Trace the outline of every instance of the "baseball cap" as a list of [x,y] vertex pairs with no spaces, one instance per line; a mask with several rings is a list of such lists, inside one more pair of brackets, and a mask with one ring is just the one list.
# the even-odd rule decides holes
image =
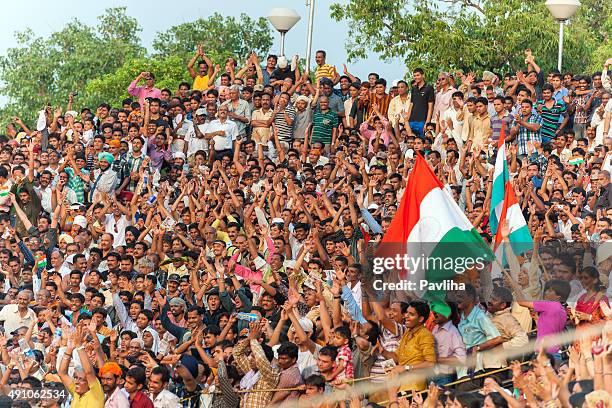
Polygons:
[[172,281],[179,282],[180,280],[180,276],[177,274],[170,274],[168,277],[168,281]]
[[197,116],[201,116],[206,115],[206,109],[202,108],[198,108],[200,109],[197,109],[195,113]]

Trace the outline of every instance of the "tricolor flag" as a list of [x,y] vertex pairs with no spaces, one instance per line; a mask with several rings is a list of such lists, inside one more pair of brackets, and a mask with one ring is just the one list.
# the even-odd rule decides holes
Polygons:
[[[424,259],[427,263],[405,269],[409,275],[402,278],[412,281],[434,283],[445,282],[473,267],[473,264],[465,264],[466,260],[480,259],[484,262],[492,260],[492,254],[489,247],[475,229],[469,220],[437,177],[424,158],[418,154],[399,207],[377,251],[376,257],[386,257],[406,254],[411,259]],[[424,288],[420,286],[416,293],[428,300],[435,298],[444,299],[444,289]]]
[[[513,188],[510,182],[507,164],[504,131],[502,124],[493,178],[493,182],[491,196],[491,203],[490,224],[491,232],[495,235],[494,244],[495,252],[498,253],[497,250],[502,241],[501,232],[499,226],[501,219],[506,221],[510,232],[509,239],[512,248],[515,255],[520,255],[533,248],[533,241]],[[503,252],[500,259],[504,258]]]

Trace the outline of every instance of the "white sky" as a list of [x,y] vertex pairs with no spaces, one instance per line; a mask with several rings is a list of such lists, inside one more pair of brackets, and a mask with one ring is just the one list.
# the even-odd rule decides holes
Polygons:
[[[142,28],[141,36],[143,45],[149,49],[157,32],[164,31],[170,27],[218,12],[223,15],[238,15],[243,12],[254,18],[267,15],[268,11],[275,7],[284,7],[293,8],[303,17],[287,35],[285,49],[287,55],[299,54],[305,57],[308,10],[304,0],[223,0],[219,1],[203,0],[191,2],[172,2],[156,0],[107,0],[95,2],[90,1],[68,0],[45,1],[41,0],[21,0],[3,2],[3,13],[5,17],[0,28],[0,54],[4,55],[7,49],[16,45],[14,33],[29,27],[38,35],[47,36],[53,32],[61,30],[66,23],[74,18],[94,27],[97,23],[95,18],[102,14],[105,8],[111,7],[126,6],[128,15],[136,18]],[[325,49],[328,55],[327,62],[337,66],[338,70],[342,71],[342,64],[346,59],[345,45],[347,24],[334,22],[329,15],[329,7],[333,0],[316,0],[315,23],[313,38],[313,52],[318,49]],[[362,60],[349,65],[349,70],[354,74],[364,79],[369,72],[376,71],[389,82],[404,75],[405,71],[403,64],[397,62],[387,63],[381,61],[374,55],[366,60]],[[276,32],[273,51],[279,52],[279,37]],[[181,7],[172,7],[175,3]],[[0,103],[5,99],[0,96]],[[336,0],[342,2],[347,0]]]

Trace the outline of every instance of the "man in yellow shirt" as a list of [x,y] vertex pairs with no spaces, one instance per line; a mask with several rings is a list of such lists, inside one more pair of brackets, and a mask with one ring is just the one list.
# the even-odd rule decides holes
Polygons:
[[[85,336],[79,329],[71,334],[68,344],[62,356],[58,374],[62,382],[73,397],[71,408],[103,408],[105,401],[104,393],[100,382],[95,374],[90,360],[85,349],[81,344]],[[68,367],[76,348],[82,368],[75,369],[72,377],[68,375]],[[98,347],[100,347],[95,331],[95,325],[93,325],[91,334]]]
[[[430,368],[434,366],[436,362],[435,340],[431,332],[425,327],[425,323],[429,317],[430,309],[426,302],[419,301],[413,301],[409,305],[404,317],[406,329],[396,352],[399,365],[396,369],[399,372],[410,371],[415,369]],[[426,389],[426,381],[422,380],[417,382],[402,385],[402,390],[413,390],[420,391]]]
[[488,101],[485,97],[479,97],[476,102],[476,112],[470,119],[470,134],[469,139],[472,140],[472,144],[474,152],[478,153],[482,150],[487,151],[487,147],[489,143],[489,140],[492,134],[492,130],[490,120],[490,116],[487,109]]
[[335,86],[339,81],[340,77],[336,70],[335,66],[326,63],[326,52],[322,50],[318,50],[316,53],[315,59],[317,66],[315,73],[315,83],[319,83],[322,78],[326,78],[330,79]]
[[[192,88],[193,90],[204,91],[209,88],[209,80],[213,75],[213,62],[207,57],[203,51],[203,47],[200,43],[195,54],[188,64],[187,67],[190,75],[194,80]],[[194,68],[195,64],[199,57],[203,58],[198,63],[198,71],[196,72]]]

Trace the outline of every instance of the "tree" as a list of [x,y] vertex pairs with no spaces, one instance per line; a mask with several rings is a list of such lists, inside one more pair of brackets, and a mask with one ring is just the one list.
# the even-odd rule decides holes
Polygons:
[[[536,59],[543,69],[556,67],[558,27],[542,1],[530,0],[431,0],[352,0],[347,4],[332,4],[330,13],[335,20],[349,20],[349,41],[346,46],[350,59],[364,58],[371,49],[385,59],[401,58],[409,70],[420,66],[430,73],[446,70],[459,69],[481,71],[486,69],[504,73],[525,68],[523,50],[531,48]],[[564,68],[573,72],[580,72],[585,68],[584,61],[589,61],[601,35],[590,28],[593,19],[602,17],[586,12],[580,12],[566,27],[564,62]]]
[[221,63],[230,56],[239,60],[246,58],[247,54],[254,50],[260,57],[270,49],[273,39],[268,22],[263,17],[255,20],[245,14],[241,14],[239,19],[232,17],[224,17],[216,13],[205,19],[200,18],[192,22],[185,23],[172,27],[168,30],[159,34],[153,43],[153,47],[157,56],[179,55],[185,58],[191,57],[198,44],[203,44],[205,52],[213,61]]
[[185,81],[190,82],[192,81],[184,65],[184,59],[176,55],[170,55],[166,57],[146,58],[139,58],[128,61],[114,72],[95,79],[89,82],[86,89],[87,100],[83,101],[91,108],[103,101],[115,106],[120,106],[123,99],[129,97],[127,91],[127,87],[139,73],[146,71],[155,73],[156,78],[156,82],[155,86],[161,89],[166,88],[173,90],[177,89],[180,82]]
[[62,30],[45,39],[38,37],[29,29],[16,34],[18,45],[8,50],[6,56],[0,57],[0,79],[3,83],[0,92],[8,97],[8,105],[1,111],[5,115],[18,115],[25,119],[32,119],[45,102],[57,105],[65,103],[69,93],[78,90],[80,97],[85,97],[82,93],[89,81],[114,71],[128,60],[144,55],[145,50],[140,44],[138,34],[141,30],[136,20],[126,15],[124,7],[107,9],[103,15],[99,17],[98,27],[87,26],[75,19]]

